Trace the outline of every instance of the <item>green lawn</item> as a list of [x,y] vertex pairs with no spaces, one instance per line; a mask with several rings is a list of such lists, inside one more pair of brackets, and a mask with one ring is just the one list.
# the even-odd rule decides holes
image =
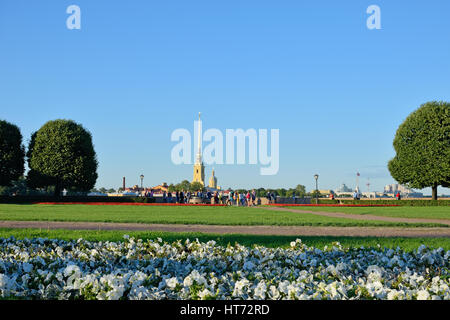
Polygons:
[[420,223],[395,223],[380,221],[369,221],[338,218],[324,217],[306,213],[278,212],[261,208],[219,207],[145,206],[135,206],[109,205],[105,206],[87,205],[26,205],[0,204],[0,220],[41,221],[75,221],[98,222],[123,222],[146,223],[181,224],[239,225],[275,225],[322,226],[367,226],[434,227],[448,227],[447,225]]
[[289,207],[287,208],[301,210],[312,211],[335,212],[363,215],[372,215],[404,218],[445,219],[450,220],[450,206],[429,206],[419,207],[413,206],[391,207],[314,207],[306,206],[304,207]]
[[333,242],[339,242],[345,247],[357,248],[362,246],[367,247],[377,247],[378,243],[381,247],[394,248],[399,247],[406,251],[415,250],[422,244],[432,248],[437,248],[441,247],[446,250],[450,250],[450,238],[396,238],[374,237],[357,237],[305,236],[270,236],[248,235],[232,234],[226,235],[195,233],[150,232],[99,231],[75,230],[51,230],[29,229],[12,229],[0,228],[0,238],[7,238],[13,235],[16,239],[46,238],[68,240],[83,238],[90,241],[123,241],[123,235],[127,234],[138,239],[155,239],[159,237],[168,242],[187,239],[194,240],[197,238],[202,242],[212,240],[216,241],[219,245],[235,244],[236,243],[250,247],[256,244],[268,247],[280,247],[285,248],[290,246],[290,242],[298,238],[302,239],[302,242],[309,246],[313,246],[321,249],[325,246],[332,246]]

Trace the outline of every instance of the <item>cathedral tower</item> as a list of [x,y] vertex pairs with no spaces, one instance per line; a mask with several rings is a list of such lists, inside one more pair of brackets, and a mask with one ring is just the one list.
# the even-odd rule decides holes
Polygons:
[[205,183],[205,174],[204,170],[205,168],[202,161],[202,132],[201,125],[200,112],[199,111],[198,132],[198,151],[196,156],[196,160],[194,166],[193,181],[191,182],[200,182],[204,187]]
[[215,177],[215,173],[213,168],[212,173],[212,175],[209,180],[209,184],[208,187],[210,188],[217,189],[217,178]]

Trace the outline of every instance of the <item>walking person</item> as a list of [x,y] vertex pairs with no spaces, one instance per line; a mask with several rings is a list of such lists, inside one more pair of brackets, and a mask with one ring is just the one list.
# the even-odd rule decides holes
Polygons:
[[186,203],[190,203],[191,196],[191,192],[189,191],[187,192]]
[[182,205],[184,202],[184,191],[180,191],[179,196],[179,200]]
[[271,192],[271,197],[273,205],[274,204],[276,203],[276,197],[274,192]]
[[231,190],[228,195],[227,201],[227,205],[233,205],[233,193]]

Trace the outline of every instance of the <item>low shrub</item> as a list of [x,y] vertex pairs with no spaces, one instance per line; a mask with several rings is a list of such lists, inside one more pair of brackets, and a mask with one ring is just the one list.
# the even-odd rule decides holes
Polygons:
[[[341,200],[319,199],[319,204],[340,204],[338,203],[347,204],[360,204],[371,205],[375,204],[382,205],[389,205],[412,206],[450,206],[450,200]],[[312,203],[316,203],[313,200]]]
[[151,203],[155,202],[155,198],[139,197],[119,197],[97,196],[64,196],[60,197],[46,196],[40,195],[38,196],[0,196],[0,203],[11,204],[29,204],[43,202],[107,202],[130,203]]

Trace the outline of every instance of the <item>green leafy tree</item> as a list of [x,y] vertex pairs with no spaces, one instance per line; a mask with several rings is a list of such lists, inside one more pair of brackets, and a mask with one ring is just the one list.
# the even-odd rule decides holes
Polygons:
[[432,187],[432,199],[437,200],[437,186],[450,187],[450,103],[442,102],[429,102],[424,104],[418,109],[409,115],[406,119],[399,127],[396,133],[393,144],[396,154],[394,158],[388,162],[388,168],[393,178],[399,182],[413,188],[417,188],[421,189],[427,187]]
[[320,198],[321,196],[321,194],[319,190],[313,190],[310,194],[311,197],[315,199],[316,198]]
[[293,195],[295,191],[295,189],[288,189],[285,193],[285,197],[291,198]]
[[3,120],[0,120],[0,186],[11,186],[13,181],[18,180],[24,173],[25,152],[24,147],[22,144],[22,136],[18,127],[15,125]]
[[295,189],[296,195],[296,196],[300,197],[304,197],[306,194],[306,189],[304,185],[297,185]]
[[286,192],[288,191],[284,188],[279,188],[278,190],[277,188],[277,192],[276,190],[278,196],[282,197],[286,197]]
[[190,188],[186,190],[189,190],[193,192],[202,191],[202,192],[205,191],[205,187],[199,182],[193,182],[190,184]]
[[168,187],[168,192],[172,192],[171,193],[176,191],[176,186],[172,184],[171,183]]
[[49,186],[54,186],[54,192],[55,196],[59,196],[64,188],[75,188],[80,191],[88,191],[93,188],[98,177],[97,172],[98,163],[96,158],[96,154],[92,142],[92,137],[90,133],[79,124],[71,120],[59,120],[50,121],[45,124],[36,132],[32,134],[27,155],[28,155],[28,164],[30,169],[27,178],[27,182],[30,187],[39,188]]
[[258,188],[256,191],[256,195],[259,197],[265,197],[267,193],[267,191],[263,188]]
[[188,180],[184,180],[179,184],[179,188],[178,191],[183,191],[183,190],[185,191],[190,189],[191,185],[191,184]]

